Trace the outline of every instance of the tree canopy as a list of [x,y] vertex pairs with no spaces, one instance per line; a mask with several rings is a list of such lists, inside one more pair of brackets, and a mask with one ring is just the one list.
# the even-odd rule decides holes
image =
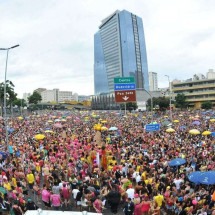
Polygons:
[[41,95],[37,92],[35,90],[32,95],[28,97],[28,100],[30,104],[38,104],[38,101],[39,103],[42,99]]
[[[160,110],[165,110],[169,108],[169,98],[163,97],[153,97],[153,108],[158,107],[159,107]],[[151,98],[147,100],[147,105],[150,110],[151,108]]]
[[213,105],[211,101],[206,101],[202,103],[201,108],[204,109],[212,109]]
[[181,108],[182,109],[187,107],[188,105],[188,103],[186,101],[186,97],[183,93],[181,94],[177,94],[176,98],[175,96],[176,106],[177,108]]

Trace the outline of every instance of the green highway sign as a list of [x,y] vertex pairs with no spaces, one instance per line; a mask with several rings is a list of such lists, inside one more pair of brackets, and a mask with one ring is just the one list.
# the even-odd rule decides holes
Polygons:
[[118,78],[114,78],[114,83],[125,83],[123,84],[131,83],[135,83],[134,77],[116,77]]

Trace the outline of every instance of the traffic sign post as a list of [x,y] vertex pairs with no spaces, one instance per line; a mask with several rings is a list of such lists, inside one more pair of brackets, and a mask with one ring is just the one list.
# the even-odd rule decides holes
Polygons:
[[160,124],[147,124],[145,130],[147,131],[145,132],[159,131],[160,129]]
[[136,91],[134,90],[128,90],[124,91],[115,91],[115,101],[119,103],[126,102],[136,102]]
[[134,77],[119,77],[115,78],[114,77],[114,82],[115,98],[115,102],[120,103],[125,102],[123,103],[132,102],[136,102],[136,88],[135,81]]

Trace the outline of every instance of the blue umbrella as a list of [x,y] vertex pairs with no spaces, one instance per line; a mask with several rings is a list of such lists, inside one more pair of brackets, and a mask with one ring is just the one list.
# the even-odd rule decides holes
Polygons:
[[194,121],[193,120],[192,125],[200,125],[201,124],[200,121]]
[[211,136],[214,137],[215,137],[215,132],[211,132]]
[[208,185],[212,185],[215,184],[215,171],[209,171],[202,173],[199,177],[199,182],[202,184]]
[[174,159],[169,162],[169,166],[178,166],[182,165],[186,163],[186,160],[182,158],[176,158]]
[[202,173],[201,171],[197,171],[190,173],[188,176],[189,181],[193,182],[193,183],[197,184],[201,183],[199,181],[199,179]]
[[180,127],[181,131],[182,130],[187,128],[187,126],[183,126],[185,125],[181,126]]

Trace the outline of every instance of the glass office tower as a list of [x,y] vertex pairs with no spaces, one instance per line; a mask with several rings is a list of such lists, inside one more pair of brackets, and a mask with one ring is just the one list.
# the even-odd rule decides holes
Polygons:
[[95,95],[112,92],[114,91],[114,85],[113,81],[114,77],[135,77],[136,84],[136,88],[142,89],[149,90],[148,70],[146,50],[143,26],[142,19],[139,17],[125,10],[121,11],[117,11],[112,14],[102,21],[101,25],[99,26],[99,30],[94,36],[94,85]]

